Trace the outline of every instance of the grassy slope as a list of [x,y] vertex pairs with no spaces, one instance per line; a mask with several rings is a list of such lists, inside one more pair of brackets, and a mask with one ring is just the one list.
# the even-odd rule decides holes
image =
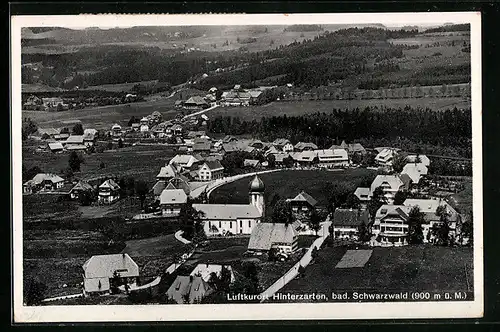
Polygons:
[[468,282],[472,285],[472,248],[453,248],[421,245],[423,246],[410,246],[395,248],[374,248],[371,258],[363,268],[335,269],[336,265],[346,251],[345,247],[324,248],[320,252],[320,261],[306,268],[306,277],[293,280],[285,286],[282,292],[300,293],[311,292],[322,290],[326,292],[331,291],[371,290],[380,291],[462,291],[467,290],[467,284],[464,267],[467,263]]

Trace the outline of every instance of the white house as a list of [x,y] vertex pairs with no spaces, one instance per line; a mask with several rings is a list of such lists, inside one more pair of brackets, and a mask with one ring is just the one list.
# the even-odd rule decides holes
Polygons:
[[170,164],[161,168],[159,173],[158,173],[156,177],[158,181],[159,180],[167,181],[173,178],[177,175],[177,170],[174,164]]
[[394,197],[399,190],[409,190],[409,183],[404,182],[400,175],[377,175],[373,181],[370,188],[370,195],[372,196],[376,188],[381,187],[386,200],[390,205],[394,201]]
[[417,155],[416,154],[414,155],[409,155],[406,157],[406,161],[409,163],[419,163],[425,165],[423,166],[429,167],[430,165],[430,159],[425,155],[421,154]]
[[337,149],[331,150],[315,150],[315,153],[317,153],[318,161],[318,166],[323,168],[346,167],[349,165],[349,160],[347,151],[344,149]]
[[196,164],[200,162],[198,159],[191,155],[184,155],[186,154],[179,155],[179,154],[175,156],[169,161],[169,165],[175,164],[175,166],[188,170],[193,168]]
[[379,166],[386,167],[392,167],[392,163],[394,156],[398,153],[397,149],[389,148],[384,148],[376,155],[375,159],[375,163]]
[[172,215],[178,215],[183,205],[187,203],[187,196],[184,190],[180,189],[169,189],[165,188],[162,192],[160,196],[160,206],[163,216]]
[[143,117],[140,121],[140,130],[141,132],[145,132],[149,131],[149,119],[145,117]]
[[34,177],[23,184],[23,193],[31,193],[36,192],[41,190],[44,191],[51,191],[59,189],[63,187],[64,183],[64,179],[59,176],[55,174],[47,173],[37,173]]
[[401,174],[405,174],[409,176],[413,183],[418,184],[420,180],[423,176],[427,175],[428,171],[428,167],[421,163],[407,163],[403,168],[401,172]]
[[335,239],[352,239],[357,240],[359,235],[359,230],[360,226],[364,224],[368,229],[370,221],[369,214],[367,210],[354,209],[345,209],[337,208],[334,213],[332,223],[334,232],[333,235]]
[[128,254],[125,253],[121,254],[99,255],[93,256],[83,264],[83,290],[85,297],[94,294],[105,294],[110,293],[111,287],[111,280],[115,278],[119,279],[119,282],[128,284],[135,283],[139,274],[139,267]]
[[122,128],[119,124],[115,124],[111,127],[111,131],[112,137],[116,138],[121,137],[122,133]]
[[114,180],[110,179],[108,179],[99,186],[98,191],[98,203],[103,204],[110,204],[116,201],[120,198],[120,187]]
[[398,205],[383,205],[376,211],[375,220],[372,226],[372,234],[376,236],[375,240],[372,241],[372,245],[389,246],[400,246],[408,244],[408,233],[409,229],[408,220],[411,207]]
[[210,181],[222,178],[223,174],[224,168],[218,160],[214,160],[210,161],[205,161],[198,171],[198,179],[201,181]]
[[264,191],[265,187],[261,179],[256,175],[249,184],[249,204],[193,204],[193,208],[203,213],[202,218],[204,222],[204,227],[205,233],[209,236],[235,234],[250,234],[255,225],[259,223],[265,214]]

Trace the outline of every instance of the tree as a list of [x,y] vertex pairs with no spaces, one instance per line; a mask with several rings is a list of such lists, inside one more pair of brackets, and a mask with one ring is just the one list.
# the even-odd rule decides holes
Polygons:
[[79,203],[83,206],[90,206],[94,200],[95,199],[94,194],[91,190],[86,190],[81,192],[80,192],[78,197],[79,201]]
[[141,204],[141,209],[143,209],[145,200],[149,190],[147,183],[144,181],[140,180],[136,182],[135,183],[135,192],[138,197],[139,197]]
[[274,205],[271,220],[274,223],[282,223],[286,225],[290,225],[293,221],[293,217],[290,205],[285,199],[279,199],[275,206]]
[[73,172],[79,172],[81,164],[85,161],[83,159],[76,151],[72,151],[70,155],[69,160],[68,162],[69,166]]
[[179,219],[181,223],[181,229],[184,231],[183,235],[186,239],[190,240],[194,243],[197,243],[201,241],[205,238],[205,234],[202,221],[203,213],[193,208],[192,200],[189,197],[188,200],[181,208],[179,216]]
[[474,238],[473,231],[473,226],[472,211],[468,211],[466,219],[463,223],[461,229],[461,234],[460,234],[462,239],[464,238],[468,239],[467,244],[469,246],[473,246],[473,236]]
[[308,224],[309,228],[315,231],[316,236],[318,236],[318,232],[321,228],[321,224],[322,219],[316,208],[313,208],[311,211]]
[[398,192],[396,192],[393,204],[396,205],[403,205],[403,204],[406,199],[408,195],[408,194],[406,191],[398,190]]
[[371,235],[367,226],[363,221],[359,226],[358,229],[358,237],[359,241],[364,242],[370,241]]
[[346,208],[356,209],[359,209],[360,207],[360,201],[358,197],[352,193],[351,193],[347,196],[346,200],[345,205]]
[[36,175],[40,173],[43,173],[42,169],[38,166],[34,166],[29,169],[26,170],[23,164],[23,175],[22,173],[23,182],[27,181],[31,179]]
[[266,159],[267,159],[269,169],[270,168],[274,168],[275,166],[275,160],[276,160],[274,155],[273,154],[269,154]]
[[294,165],[294,159],[290,156],[287,157],[283,159],[283,164],[285,167],[286,168],[292,168]]
[[437,208],[435,215],[436,214],[440,219],[439,223],[433,230],[437,240],[438,244],[445,246],[449,246],[450,234],[449,216],[446,210],[445,206],[442,205]]
[[384,196],[383,189],[380,187],[376,187],[372,194],[372,197],[368,206],[368,208],[369,212],[372,217],[372,219],[374,219],[377,211],[382,205],[387,204],[386,198]]
[[45,291],[47,290],[47,286],[39,280],[31,277],[28,277],[27,283],[25,287],[25,302],[27,306],[32,306],[40,304],[44,298]]
[[113,148],[113,144],[110,140],[107,144],[107,150],[112,150]]
[[406,164],[406,156],[403,154],[399,153],[394,155],[392,163],[392,167],[395,172],[400,173],[403,169]]
[[135,117],[136,116],[131,116],[131,117],[128,122],[128,126],[130,127],[133,125],[131,124],[137,123],[141,122],[139,121],[141,120]]
[[80,123],[78,123],[74,125],[72,129],[72,133],[75,135],[82,135],[84,134],[84,130],[82,124]]
[[99,168],[102,169],[106,168],[106,164],[103,162],[102,161],[99,165]]
[[118,141],[118,148],[123,148],[123,140],[120,138]]
[[424,223],[424,214],[420,210],[418,206],[414,206],[411,210],[409,214],[408,221],[407,221],[409,229],[408,228],[409,240],[409,244],[422,244],[424,239],[422,228],[422,224]]

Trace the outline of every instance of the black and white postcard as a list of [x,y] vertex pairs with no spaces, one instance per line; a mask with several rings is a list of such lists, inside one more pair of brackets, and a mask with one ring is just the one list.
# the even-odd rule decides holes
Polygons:
[[423,13],[266,14],[11,16],[13,247],[14,322],[55,322],[396,319],[401,318],[467,318],[483,316],[481,69],[481,15],[475,12]]

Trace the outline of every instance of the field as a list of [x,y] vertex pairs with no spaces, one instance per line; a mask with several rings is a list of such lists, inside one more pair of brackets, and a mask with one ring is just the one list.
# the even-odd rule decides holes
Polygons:
[[81,90],[101,90],[113,92],[131,92],[133,87],[137,84],[146,85],[156,84],[158,80],[154,80],[152,81],[148,81],[136,82],[117,84],[108,84],[93,86],[89,86],[85,88]]
[[[81,172],[74,175],[78,178],[86,179],[103,176],[132,176],[152,184],[160,169],[175,153],[171,148],[163,146],[136,146],[113,150],[107,150],[102,153],[96,153],[89,155],[83,155],[84,162],[81,166]],[[69,154],[65,153],[59,154],[54,154],[50,152],[34,152],[32,146],[23,146],[23,167],[30,168],[36,166],[40,167],[43,172],[58,173],[68,167]],[[101,163],[104,163],[105,167],[100,169]]]
[[175,101],[175,99],[159,99],[128,104],[103,106],[78,110],[72,110],[57,112],[35,111],[22,110],[22,117],[28,117],[35,121],[40,128],[60,128],[65,126],[61,121],[72,120],[80,120],[84,128],[94,128],[100,130],[109,130],[113,124],[117,123],[123,126],[127,126],[129,120],[133,115],[137,118],[141,118],[150,114],[158,110],[163,116],[164,120],[173,119],[179,112],[173,109]]
[[[355,186],[357,182],[362,180],[364,177],[374,175],[374,172],[366,169],[350,169],[348,170],[335,172],[323,170],[305,170],[283,171],[263,174],[259,175],[266,187],[265,192],[267,203],[275,194],[281,198],[294,198],[300,191],[304,190],[317,200],[319,205],[325,206],[327,202],[326,190],[329,183],[335,183],[342,182],[346,184]],[[245,178],[220,187],[214,190],[210,196],[210,201],[214,203],[237,204],[243,204],[248,203],[248,184],[250,180]]]
[[239,117],[243,120],[251,121],[259,118],[285,115],[290,116],[297,116],[319,112],[330,112],[334,109],[351,109],[358,108],[362,109],[369,106],[383,108],[381,107],[402,108],[406,106],[425,108],[429,108],[433,110],[441,110],[455,107],[460,108],[465,108],[470,107],[470,102],[458,97],[452,97],[448,98],[436,98],[382,99],[350,100],[322,100],[300,101],[291,101],[273,102],[262,106],[234,107],[220,107],[208,112],[207,115],[211,117],[222,116],[230,116]]
[[471,248],[461,247],[457,248],[422,245],[418,246],[392,247],[388,248],[373,248],[373,253],[366,265],[361,268],[334,268],[344,255],[348,248],[344,246],[340,247],[327,247],[319,251],[319,257],[314,264],[307,266],[304,278],[294,279],[281,290],[282,293],[306,293],[320,290],[327,294],[333,291],[339,292],[346,291],[439,291],[470,291],[473,284],[472,275],[473,252]]

